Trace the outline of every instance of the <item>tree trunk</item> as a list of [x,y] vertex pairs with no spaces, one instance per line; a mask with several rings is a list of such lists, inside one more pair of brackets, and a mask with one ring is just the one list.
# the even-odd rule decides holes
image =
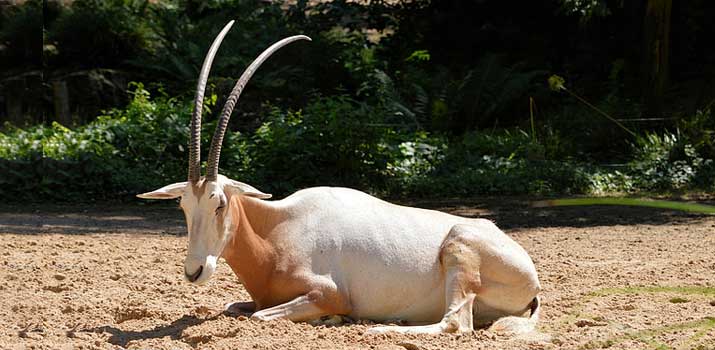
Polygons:
[[72,118],[70,114],[69,94],[66,81],[52,81],[53,91],[53,100],[54,104],[55,120],[62,125],[68,127],[72,126]]
[[[26,89],[25,81],[21,79],[14,79],[10,80],[6,80],[4,87],[4,94],[5,100],[7,121],[17,126],[22,126],[25,121],[25,115],[23,105],[24,105],[23,96]],[[2,124],[0,121],[0,127]]]
[[644,38],[643,63],[642,67],[643,71],[643,75],[642,86],[643,90],[644,113],[650,117],[657,117],[662,114],[663,106],[663,98],[668,83],[670,40],[670,24],[672,4],[672,0],[647,0],[643,32]]

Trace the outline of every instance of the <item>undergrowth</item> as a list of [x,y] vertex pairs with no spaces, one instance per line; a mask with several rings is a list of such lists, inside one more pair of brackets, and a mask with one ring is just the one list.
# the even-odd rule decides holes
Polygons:
[[[269,113],[262,117],[259,128],[243,132],[229,132],[224,143],[220,172],[230,177],[251,183],[263,190],[281,196],[304,187],[320,185],[349,186],[386,196],[432,197],[469,196],[488,194],[536,194],[540,195],[632,193],[644,191],[677,191],[714,188],[715,165],[703,145],[692,142],[692,138],[680,132],[646,133],[632,144],[632,157],[620,168],[605,167],[576,158],[556,161],[547,137],[540,138],[520,129],[469,132],[459,136],[426,132],[417,128],[390,103],[364,103],[345,95],[323,96],[315,95],[303,109],[291,110],[268,106]],[[131,103],[125,108],[108,111],[89,124],[72,129],[56,124],[19,129],[6,125],[0,137],[0,196],[11,199],[71,200],[127,199],[138,193],[172,182],[181,181],[186,175],[186,146],[191,108],[189,102],[165,96],[151,97],[141,84],[134,84]],[[216,121],[205,117],[202,135],[203,144],[207,146]],[[216,95],[206,99],[206,110],[215,109]]]

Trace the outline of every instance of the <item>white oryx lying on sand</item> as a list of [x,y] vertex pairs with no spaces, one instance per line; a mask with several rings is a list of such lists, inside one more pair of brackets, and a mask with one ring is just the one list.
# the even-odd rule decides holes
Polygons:
[[410,326],[388,326],[372,328],[371,332],[435,333],[471,331],[474,324],[495,323],[492,327],[503,331],[521,333],[533,330],[538,319],[540,286],[534,264],[525,250],[488,220],[463,218],[436,211],[394,205],[356,190],[324,187],[304,189],[282,200],[264,201],[272,195],[263,193],[253,187],[217,174],[222,141],[229,118],[243,88],[259,65],[281,47],[296,40],[311,40],[305,36],[294,36],[279,41],[263,52],[245,71],[233,89],[223,109],[211,144],[206,177],[200,176],[200,129],[203,95],[212,60],[223,38],[231,26],[231,21],[218,35],[205,58],[198,83],[192,120],[189,153],[188,181],[169,185],[138,197],[153,199],[167,199],[180,197],[188,228],[189,242],[184,272],[189,282],[204,284],[215,271],[218,257],[225,259],[253,299],[253,303],[239,304],[256,310],[251,317],[260,320],[288,319],[295,321],[308,321],[331,315],[345,315],[352,318],[381,321],[402,320]]

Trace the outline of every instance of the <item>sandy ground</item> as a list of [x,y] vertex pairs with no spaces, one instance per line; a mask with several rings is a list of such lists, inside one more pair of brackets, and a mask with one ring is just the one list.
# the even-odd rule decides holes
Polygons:
[[244,316],[222,312],[225,303],[250,299],[224,262],[207,286],[196,287],[182,280],[182,263],[187,245],[182,215],[178,208],[161,205],[107,205],[22,207],[0,206],[0,349],[195,349],[476,349],[715,349],[715,217],[631,208],[597,207],[532,209],[522,200],[472,200],[415,203],[462,215],[490,218],[527,249],[537,265],[543,288],[543,309],[540,332],[518,340],[480,329],[468,334],[430,336],[366,335],[370,322],[337,326],[251,321]]

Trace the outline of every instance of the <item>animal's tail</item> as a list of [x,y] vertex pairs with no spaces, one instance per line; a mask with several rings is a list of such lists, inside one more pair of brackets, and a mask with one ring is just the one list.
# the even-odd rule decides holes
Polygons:
[[529,305],[531,313],[529,317],[509,316],[498,319],[489,329],[491,331],[516,335],[527,333],[534,331],[538,321],[541,307],[540,306],[540,300],[538,296],[536,296]]

